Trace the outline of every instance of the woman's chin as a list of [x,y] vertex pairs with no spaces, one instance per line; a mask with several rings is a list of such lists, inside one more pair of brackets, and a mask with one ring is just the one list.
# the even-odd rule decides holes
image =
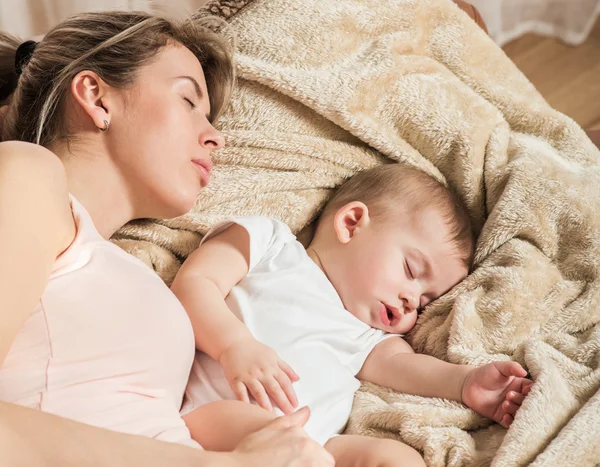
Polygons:
[[191,211],[194,207],[196,202],[198,193],[194,192],[184,193],[181,192],[177,193],[171,193],[170,196],[163,198],[162,203],[155,205],[162,205],[164,209],[161,209],[160,215],[152,216],[161,219],[170,219],[179,217],[184,215]]
[[197,196],[194,196],[193,198],[185,200],[185,202],[182,202],[180,206],[178,206],[178,212],[176,216],[173,217],[177,217],[182,216],[188,213],[194,208],[197,198]]

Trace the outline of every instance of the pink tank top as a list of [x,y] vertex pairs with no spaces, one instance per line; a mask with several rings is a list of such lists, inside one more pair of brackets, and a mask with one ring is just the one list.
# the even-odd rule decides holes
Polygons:
[[149,437],[196,446],[179,414],[194,355],[194,338],[190,321],[182,305],[158,276],[143,263],[100,236],[83,206],[71,198],[77,230],[73,243],[56,261],[47,286],[37,306],[18,333],[0,370],[0,400],[38,409],[92,425]]

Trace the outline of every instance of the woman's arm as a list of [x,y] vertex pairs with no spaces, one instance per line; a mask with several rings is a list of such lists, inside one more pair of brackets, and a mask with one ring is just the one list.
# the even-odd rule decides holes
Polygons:
[[292,465],[299,467],[330,467],[334,465],[333,458],[324,448],[309,438],[302,428],[309,416],[308,410],[304,409],[275,420],[259,431],[244,438],[233,452],[211,452],[153,439],[110,431],[76,422],[35,410],[0,402],[0,452],[2,456],[2,467],[171,467],[262,467],[266,465],[273,467],[285,467]]
[[61,162],[55,155],[43,147],[28,143],[11,141],[0,143],[0,367],[4,360],[16,335],[42,295],[57,256],[71,243],[75,235],[75,226],[70,207],[65,173]]
[[35,410],[0,402],[0,449],[3,467],[27,466],[32,467],[126,467],[201,466],[238,466],[231,455],[203,451],[177,444],[158,441],[146,437],[123,434],[87,425]]

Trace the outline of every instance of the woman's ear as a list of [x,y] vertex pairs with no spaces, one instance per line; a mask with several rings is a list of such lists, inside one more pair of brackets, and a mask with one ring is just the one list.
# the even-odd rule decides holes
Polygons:
[[81,108],[91,119],[95,126],[99,129],[103,129],[107,127],[107,123],[110,124],[111,118],[111,108],[109,96],[109,85],[102,80],[95,72],[89,70],[85,70],[78,73],[73,79],[71,83],[71,91],[72,95]]
[[343,244],[349,243],[358,233],[358,232],[369,224],[370,220],[368,207],[363,203],[358,201],[354,201],[343,206],[334,214],[334,228],[338,241]]

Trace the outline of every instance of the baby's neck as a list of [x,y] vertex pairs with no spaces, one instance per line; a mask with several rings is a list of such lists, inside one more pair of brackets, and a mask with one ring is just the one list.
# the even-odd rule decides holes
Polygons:
[[323,264],[316,249],[311,245],[306,250],[307,254],[317,265],[322,271],[326,274]]

